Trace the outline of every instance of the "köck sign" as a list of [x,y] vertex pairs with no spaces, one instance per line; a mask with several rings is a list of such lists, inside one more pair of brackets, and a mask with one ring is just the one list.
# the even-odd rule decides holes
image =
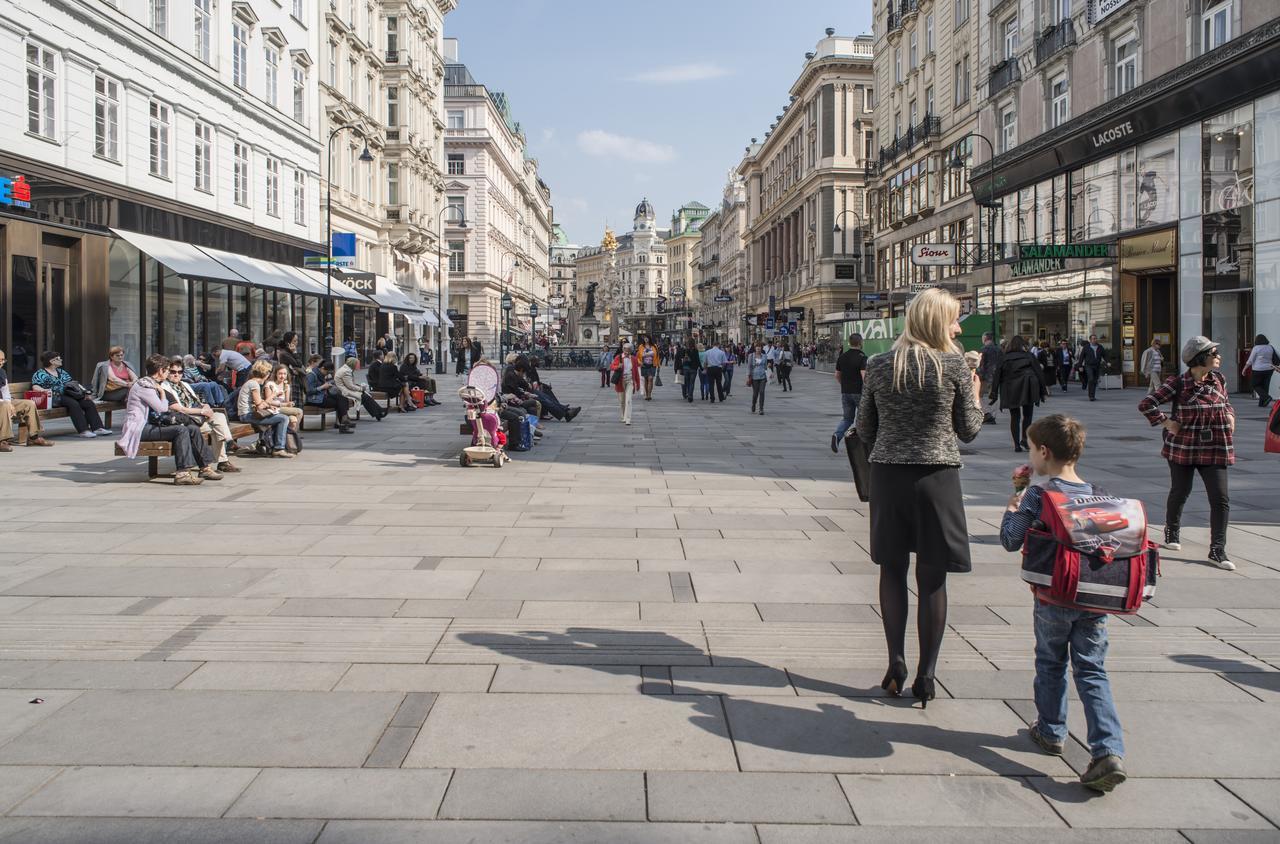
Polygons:
[[916,244],[912,247],[911,258],[913,264],[917,266],[950,266],[957,263],[958,253],[957,245],[953,243],[923,244]]

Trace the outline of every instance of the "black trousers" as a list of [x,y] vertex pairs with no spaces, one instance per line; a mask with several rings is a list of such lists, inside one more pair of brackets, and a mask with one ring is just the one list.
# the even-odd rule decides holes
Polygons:
[[1166,526],[1175,529],[1180,528],[1182,510],[1191,491],[1195,474],[1199,473],[1206,490],[1210,506],[1210,546],[1224,549],[1229,516],[1229,504],[1227,466],[1195,466],[1170,463],[1171,486],[1166,505]]
[[64,394],[57,403],[58,406],[66,409],[77,433],[103,428],[104,426],[93,399],[89,398],[73,399]]
[[344,394],[325,393],[322,401],[314,405],[335,410],[340,423],[345,423],[349,421],[350,400]]
[[1088,397],[1092,400],[1095,396],[1100,376],[1100,368],[1095,366],[1085,366],[1082,370],[1085,375],[1087,382]]
[[1070,379],[1071,367],[1068,365],[1059,365],[1058,370],[1058,377],[1063,393],[1067,392]]
[[180,425],[158,426],[147,424],[142,431],[141,441],[162,441],[170,443],[178,472],[187,471],[198,466],[202,468],[209,465],[214,461],[198,425]]
[[709,386],[710,399],[714,403],[719,395],[719,401],[723,402],[726,395],[723,382],[723,367],[709,366],[706,370]]
[[767,382],[767,378],[752,378],[752,411],[756,411],[758,401],[760,411],[763,413],[765,397],[765,390]]
[[790,377],[793,366],[786,364],[779,364],[776,369],[780,386],[785,391],[789,391],[792,387]]
[[1254,371],[1251,376],[1251,387],[1253,395],[1257,398],[1261,408],[1270,405],[1270,383],[1275,370],[1268,368],[1261,371]]
[[1034,404],[1027,404],[1017,408],[1009,409],[1010,417],[1010,429],[1013,440],[1015,446],[1027,444],[1027,430],[1033,420]]

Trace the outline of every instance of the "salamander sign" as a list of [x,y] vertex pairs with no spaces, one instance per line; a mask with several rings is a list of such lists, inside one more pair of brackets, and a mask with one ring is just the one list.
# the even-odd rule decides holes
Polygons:
[[1113,245],[1108,243],[1097,244],[1025,244],[1019,246],[1019,261],[1029,261],[1043,259],[1102,259],[1111,258]]

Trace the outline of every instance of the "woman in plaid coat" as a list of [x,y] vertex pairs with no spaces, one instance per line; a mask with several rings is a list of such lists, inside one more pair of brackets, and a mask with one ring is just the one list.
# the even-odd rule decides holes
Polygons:
[[[1170,376],[1161,386],[1141,401],[1138,408],[1152,424],[1165,427],[1162,455],[1170,465],[1171,485],[1166,507],[1165,548],[1181,549],[1179,533],[1182,510],[1191,490],[1195,473],[1199,474],[1206,488],[1210,506],[1211,537],[1208,561],[1227,571],[1236,569],[1225,551],[1229,509],[1227,468],[1234,463],[1233,435],[1235,426],[1235,413],[1230,403],[1224,377],[1217,370],[1221,363],[1218,344],[1203,336],[1196,336],[1187,341],[1182,350],[1182,360],[1190,368],[1182,374]],[[1158,407],[1165,402],[1172,402],[1171,414],[1164,413]]]

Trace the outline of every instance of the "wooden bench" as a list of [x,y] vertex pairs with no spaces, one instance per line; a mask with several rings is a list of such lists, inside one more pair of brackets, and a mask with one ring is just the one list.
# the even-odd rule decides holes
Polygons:
[[[112,424],[112,413],[117,410],[121,411],[125,410],[125,404],[120,402],[96,401],[95,404],[98,410],[103,416],[105,426],[110,428]],[[37,410],[39,417],[42,421],[65,418],[69,417],[69,412],[65,408],[59,407]],[[26,392],[31,391],[31,382],[12,382],[10,386],[11,394],[16,398],[24,398]]]
[[[148,479],[155,479],[158,475],[158,459],[162,457],[173,457],[171,443],[164,441],[141,441],[139,445],[137,457],[148,457]],[[240,422],[232,422],[229,426],[233,441],[246,437],[257,435],[258,431],[251,424]],[[115,456],[127,456],[122,447],[117,443],[114,447]],[[205,441],[211,444],[212,440],[211,434],[205,434]]]
[[314,417],[318,416],[320,420],[320,430],[324,431],[326,416],[332,413],[335,414],[337,409],[310,404],[303,404],[303,416],[299,423],[299,430],[306,431],[306,419],[309,417]]
[[391,411],[394,400],[397,398],[391,394],[383,392],[370,390],[369,392],[374,401],[382,403],[386,410]]

